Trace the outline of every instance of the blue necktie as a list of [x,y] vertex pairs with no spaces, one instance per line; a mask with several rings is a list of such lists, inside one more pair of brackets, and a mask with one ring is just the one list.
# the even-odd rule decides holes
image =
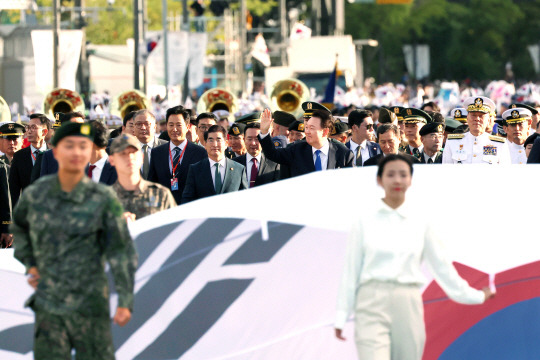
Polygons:
[[321,151],[320,150],[316,150],[315,152],[316,156],[315,163],[315,170],[318,171],[322,171],[322,164],[320,155]]

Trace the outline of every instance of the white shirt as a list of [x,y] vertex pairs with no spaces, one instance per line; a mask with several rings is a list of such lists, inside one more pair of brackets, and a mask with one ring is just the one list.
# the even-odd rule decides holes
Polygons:
[[[414,155],[413,150],[414,149],[410,144],[408,145],[407,146],[407,153],[411,155]],[[424,145],[422,144],[417,148],[420,154],[421,152],[422,154],[424,147]]]
[[350,150],[354,153],[355,159],[357,158],[357,154],[358,148],[360,148],[362,160],[362,164],[367,160],[370,158],[370,157],[369,151],[367,145],[367,140],[365,140],[360,144],[355,143],[351,138],[350,143],[351,148]]
[[[148,154],[148,160],[150,164],[151,156],[151,151],[153,147],[154,141],[151,141],[147,144],[140,142],[141,150],[141,151],[143,155],[143,160],[144,158],[144,150],[143,146],[146,145],[149,147],[146,150]],[[144,162],[140,169],[142,173],[144,164]]]
[[[511,164],[509,149],[505,139],[485,133],[479,136],[475,136],[468,132],[464,134],[451,134],[447,139],[444,149],[442,163],[446,163],[455,164],[459,163],[468,164],[474,163],[489,164]],[[463,135],[463,138],[457,138],[451,139],[451,135],[458,136]]]
[[31,157],[33,165],[35,164],[35,161],[37,157],[38,156],[34,154],[36,150],[43,152],[47,151],[47,147],[45,142],[44,140],[42,146],[38,149],[37,149],[31,145],[30,144],[31,153]]
[[319,156],[321,159],[321,166],[323,171],[327,170],[328,160],[329,147],[329,143],[327,140],[325,144],[321,149],[317,149],[313,147],[312,148],[314,165],[315,164],[316,156],[315,152],[318,150],[322,151],[321,152]]
[[437,282],[451,299],[458,302],[468,304],[478,304],[483,303],[485,297],[482,291],[471,288],[465,280],[460,277],[451,262],[446,255],[438,237],[424,216],[416,214],[408,208],[406,203],[397,209],[392,209],[381,200],[377,206],[364,206],[364,212],[353,225],[349,234],[347,248],[344,271],[338,295],[338,303],[335,324],[335,328],[342,329],[356,305],[356,294],[359,287],[370,281],[388,282],[421,286],[426,280],[421,269],[421,264],[424,260]]
[[102,158],[95,163],[89,165],[93,165],[97,166],[93,169],[92,174],[92,180],[98,184],[105,164],[108,158],[108,154],[105,154]]
[[[251,170],[253,166],[253,162],[251,161],[254,157],[253,157],[248,153],[246,153],[246,163],[247,179],[248,185],[251,180]],[[260,166],[262,155],[260,152],[259,155],[256,157],[255,158],[257,159],[257,168],[258,172],[260,170]]]
[[[172,163],[172,159],[174,159],[175,153],[174,148],[178,147],[180,149],[180,153],[181,155],[184,148],[187,144],[187,140],[185,140],[177,146],[175,145],[171,142],[169,142],[170,145],[169,168],[172,175],[173,166]],[[177,166],[179,167],[181,163],[184,156],[183,154],[182,156],[179,160],[179,165]],[[177,169],[178,172],[178,168]]]
[[513,143],[507,140],[507,144],[509,149],[511,161],[512,164],[526,164],[527,162],[527,157],[526,155],[524,146]]
[[[219,169],[221,177],[222,182],[222,186],[223,185],[226,168],[225,169],[226,159],[224,156],[219,162]],[[215,166],[216,162],[209,158],[210,166],[210,170],[212,177],[212,181],[215,187]]]

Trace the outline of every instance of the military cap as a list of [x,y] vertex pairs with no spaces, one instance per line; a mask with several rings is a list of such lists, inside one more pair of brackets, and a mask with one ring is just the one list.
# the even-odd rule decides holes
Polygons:
[[23,125],[13,122],[6,122],[0,126],[0,137],[3,138],[13,138],[22,137],[24,134],[24,129],[25,129]]
[[532,118],[532,112],[529,110],[525,108],[515,107],[517,108],[511,108],[505,111],[502,115],[503,120],[507,123],[514,123],[523,122],[528,120]]
[[261,113],[259,112],[254,112],[242,116],[238,118],[237,119],[235,123],[239,123],[246,124],[246,125],[250,123],[260,122]]
[[459,127],[463,125],[460,121],[456,120],[453,118],[446,118],[445,121],[445,130],[450,133],[451,133],[457,129]]
[[128,134],[121,134],[113,140],[110,146],[110,155],[123,151],[127,148],[131,146],[140,151],[141,147],[140,143],[135,136]]
[[292,114],[282,111],[275,111],[272,115],[273,119],[274,119],[274,123],[284,126],[288,128],[296,119]]
[[524,143],[523,146],[525,148],[530,144],[534,144],[534,143],[536,139],[540,134],[536,133],[531,134],[533,135],[528,136],[528,137]]
[[213,113],[219,120],[228,119],[230,114],[228,111],[224,110],[215,110]]
[[234,123],[229,129],[228,134],[232,136],[236,136],[243,135],[246,125],[242,123]]
[[495,113],[496,107],[494,102],[490,99],[486,97],[482,96],[478,96],[474,97],[470,97],[465,100],[463,106],[468,110],[466,111],[470,112]]
[[55,146],[64,138],[70,136],[76,136],[85,137],[93,141],[94,139],[94,129],[90,124],[86,123],[80,123],[66,122],[60,127],[56,130],[53,138],[51,142],[52,145]]
[[392,123],[397,122],[398,119],[396,114],[392,111],[386,108],[383,107],[379,109],[379,115],[378,122],[381,123]]
[[289,127],[289,131],[293,131],[304,132],[305,126],[306,125],[302,122],[295,120]]
[[539,113],[537,109],[534,107],[526,104],[520,103],[512,103],[509,108],[513,109],[514,108],[524,108],[528,110],[533,114],[531,115],[535,115]]
[[391,111],[395,114],[398,120],[399,121],[400,121],[404,120],[405,108],[400,106],[393,106],[388,109]]
[[467,120],[468,111],[464,108],[455,108],[451,110],[450,115],[453,118],[458,121],[462,123],[465,123]]
[[304,109],[304,113],[303,117],[306,118],[310,118],[315,110],[323,110],[328,112],[331,113],[331,112],[328,108],[321,104],[316,102],[310,101],[308,101],[301,104],[303,111]]
[[424,111],[420,109],[414,108],[406,108],[404,112],[404,117],[403,121],[406,123],[417,123],[421,122],[426,123],[431,123],[432,119],[430,115]]
[[59,128],[65,120],[64,119],[65,114],[60,112],[56,112],[54,115],[54,119],[53,128]]
[[335,121],[334,124],[333,129],[331,135],[335,135],[344,133],[348,131],[349,129],[348,124],[345,123],[340,121]]
[[437,122],[430,122],[422,127],[419,131],[419,136],[424,136],[429,134],[436,133],[444,134],[445,129],[445,125],[443,123]]

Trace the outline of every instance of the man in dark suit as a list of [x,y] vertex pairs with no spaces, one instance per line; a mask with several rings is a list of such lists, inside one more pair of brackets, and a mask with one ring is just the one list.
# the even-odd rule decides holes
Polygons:
[[50,129],[51,125],[50,121],[44,114],[32,114],[26,131],[27,139],[30,143],[29,147],[19,150],[14,154],[9,175],[9,183],[12,206],[15,207],[22,191],[30,184],[31,178],[31,173],[37,157],[39,153],[47,150],[45,139],[46,135]]
[[98,121],[91,121],[90,123],[93,129],[94,133],[93,147],[89,165],[86,171],[88,176],[95,182],[107,185],[113,185],[117,179],[116,169],[110,164],[106,148],[108,144],[108,131],[105,125]]
[[348,124],[351,129],[351,140],[345,144],[354,154],[355,158],[355,166],[363,166],[364,162],[373,157],[382,153],[380,146],[370,140],[374,137],[374,124],[371,111],[367,110],[353,110],[348,117]]
[[152,150],[148,181],[156,182],[169,189],[170,189],[177,204],[180,204],[190,165],[198,162],[208,157],[205,148],[188,141],[186,136],[191,127],[189,112],[181,106],[176,106],[167,110],[166,115],[167,131],[171,141]]
[[[39,177],[52,174],[56,174],[58,171],[58,164],[56,160],[53,155],[52,150],[47,150],[47,151],[40,153],[36,159],[35,165],[32,170],[31,179],[31,183],[38,179]],[[63,123],[69,122],[84,123],[84,115],[79,112],[72,112],[65,114],[59,113],[55,113],[56,119],[54,126],[56,128],[60,127]]]
[[441,152],[444,137],[445,125],[441,123],[437,122],[433,122],[425,125],[420,129],[421,140],[424,146],[420,156],[420,162],[424,164],[442,164],[442,150]]
[[379,125],[377,131],[377,135],[382,152],[383,153],[370,158],[364,162],[364,166],[378,165],[379,160],[385,156],[391,154],[397,154],[399,153],[410,158],[413,163],[418,163],[420,162],[416,157],[406,154],[399,152],[400,140],[400,131],[398,125],[391,123],[384,123]]
[[258,137],[260,133],[260,123],[249,123],[244,130],[244,137],[247,150],[247,153],[233,159],[235,161],[243,165],[246,169],[247,180],[250,188],[268,183],[274,182],[280,179],[280,165],[266,158],[262,153],[262,149]]
[[152,112],[146,109],[138,110],[134,115],[134,134],[141,143],[141,150],[143,154],[143,165],[141,168],[141,172],[143,179],[148,180],[151,158],[151,151],[158,146],[167,143],[167,141],[156,138],[156,132],[157,126],[156,119]]
[[226,139],[227,133],[223,127],[214,124],[208,131],[204,133],[205,146],[209,157],[190,166],[186,183],[181,200],[182,204],[206,197],[245,189],[248,187],[245,170],[244,166],[236,162],[225,157],[225,150],[229,144]]
[[266,109],[261,116],[261,129],[259,137],[263,152],[266,158],[279,164],[290,166],[290,170],[291,176],[297,176],[306,174],[311,172],[349,167],[353,167],[353,153],[344,145],[340,143],[328,140],[328,136],[331,131],[333,125],[330,113],[323,110],[315,110],[307,122],[305,127],[306,141],[299,141],[289,145],[283,149],[276,149],[269,135],[270,128],[272,123],[272,115],[269,109]]

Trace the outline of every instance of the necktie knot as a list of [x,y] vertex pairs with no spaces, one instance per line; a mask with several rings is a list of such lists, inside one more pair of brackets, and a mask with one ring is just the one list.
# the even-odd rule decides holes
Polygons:
[[256,166],[257,162],[257,159],[256,158],[252,158],[251,160]]
[[96,165],[89,165],[88,171],[87,173],[88,177],[92,178],[93,176],[93,171],[96,167]]

